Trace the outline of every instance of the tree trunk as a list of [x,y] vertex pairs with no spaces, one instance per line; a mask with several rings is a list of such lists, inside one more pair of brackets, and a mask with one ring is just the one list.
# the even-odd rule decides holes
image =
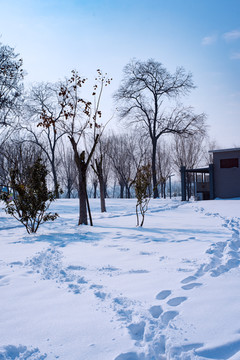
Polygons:
[[95,166],[97,167],[92,166],[98,178],[99,184],[100,196],[101,212],[106,212],[105,197],[105,184],[103,175],[102,162],[102,156],[101,154],[100,160],[95,160]]
[[101,210],[101,212],[106,212],[105,196],[104,185],[103,177],[102,177],[100,178],[99,178],[100,194]]
[[94,193],[93,196],[95,200],[97,197],[97,181],[95,181],[93,183]]
[[124,187],[125,187],[123,183],[121,182],[119,182],[120,188],[120,198],[123,199],[124,197]]
[[87,167],[85,161],[85,151],[82,151],[79,155],[77,148],[77,144],[74,139],[70,136],[70,142],[71,142],[74,153],[74,159],[77,166],[78,174],[78,182],[79,204],[79,220],[78,225],[79,225],[83,224],[88,225],[87,211],[87,198],[86,181],[86,177]]
[[70,199],[71,197],[71,183],[72,182],[68,181],[67,190],[67,198]]
[[115,198],[116,189],[117,183],[116,185],[116,180],[114,180],[114,182],[112,192],[112,197]]
[[108,196],[107,191],[107,181],[104,181],[104,194],[105,200]]
[[80,211],[79,212],[79,220],[78,225],[84,224],[86,225],[88,224],[87,211],[87,201],[86,182],[86,173],[85,169],[78,168],[79,174],[79,207]]
[[153,189],[153,196],[154,198],[158,198],[159,197],[159,193],[157,185],[156,168],[156,145],[157,145],[156,141],[152,140],[152,147],[153,145],[152,152],[152,171]]
[[53,161],[52,163],[52,171],[53,177],[54,187],[56,198],[59,199],[59,190],[58,186],[57,175],[55,167],[55,163]]
[[131,197],[130,186],[127,186],[126,184],[126,198],[130,199]]
[[96,165],[98,177],[100,190],[100,198],[101,208],[101,212],[106,212],[105,197],[105,187],[103,174],[102,163],[102,155],[99,162],[98,163],[96,159]]

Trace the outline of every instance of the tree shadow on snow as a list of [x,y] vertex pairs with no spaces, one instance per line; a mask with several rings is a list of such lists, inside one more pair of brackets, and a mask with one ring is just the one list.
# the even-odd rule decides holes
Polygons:
[[75,232],[77,233],[58,233],[39,235],[40,236],[35,235],[33,239],[28,237],[24,238],[24,243],[28,242],[32,243],[33,241],[36,242],[46,242],[56,246],[63,247],[65,247],[70,244],[80,242],[95,242],[101,240],[104,235],[105,234],[96,234],[91,232],[81,233]]

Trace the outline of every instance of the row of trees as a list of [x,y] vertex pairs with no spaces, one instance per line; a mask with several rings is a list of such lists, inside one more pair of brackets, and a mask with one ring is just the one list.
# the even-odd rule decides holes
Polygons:
[[79,224],[87,224],[91,218],[87,190],[92,187],[96,197],[98,185],[101,199],[101,210],[106,211],[105,198],[109,193],[109,186],[113,187],[113,196],[117,194],[116,187],[120,189],[118,197],[130,197],[137,172],[141,166],[151,166],[152,187],[154,197],[159,197],[159,188],[164,196],[166,182],[173,170],[177,170],[181,164],[192,168],[202,160],[201,152],[204,139],[206,135],[205,114],[196,115],[191,107],[184,107],[180,102],[180,97],[190,92],[194,87],[191,74],[185,72],[184,68],[179,68],[172,74],[159,63],[151,59],[145,62],[132,60],[125,68],[122,83],[114,96],[118,109],[118,117],[125,119],[129,126],[127,133],[117,134],[106,130],[102,122],[101,101],[105,88],[109,86],[112,80],[98,69],[94,84],[88,97],[82,97],[88,80],[72,70],[70,78],[54,84],[46,83],[37,84],[25,92],[23,88],[23,78],[22,61],[12,48],[0,44],[0,163],[0,182],[8,185],[10,169],[17,167],[19,171],[41,157],[49,169],[49,186],[53,186],[56,196],[59,197],[59,184],[68,198],[77,193],[79,200]]
[[[88,177],[88,193],[90,197],[99,197],[102,192],[105,198],[110,197],[130,198],[134,196],[134,192],[133,185],[137,170],[140,166],[151,163],[151,143],[142,137],[137,132],[117,134],[104,132],[99,142],[87,173]],[[54,165],[50,166],[51,165],[45,152],[37,144],[30,141],[22,141],[17,138],[10,138],[1,149],[1,159],[0,184],[8,184],[10,170],[16,162],[21,168],[27,163],[32,163],[40,156],[48,166],[49,170],[49,185],[53,184],[54,177],[56,182],[64,192],[63,196],[68,198],[78,196],[78,187],[77,170],[72,149],[64,147],[64,143],[60,141],[56,151]],[[165,186],[167,181],[172,174],[175,174],[175,179],[178,179],[179,168],[184,165],[190,168],[209,163],[208,157],[206,139],[198,134],[193,135],[195,136],[183,137],[175,135],[171,141],[162,141],[157,145],[156,158],[156,173],[158,188],[161,198],[166,196]],[[53,172],[50,171],[53,166]]]

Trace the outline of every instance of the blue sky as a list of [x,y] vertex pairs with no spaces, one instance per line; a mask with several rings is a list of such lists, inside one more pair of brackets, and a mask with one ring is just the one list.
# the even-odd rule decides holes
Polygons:
[[24,60],[24,67],[27,72],[26,83],[38,81],[50,81],[54,82],[69,76],[71,69],[77,69],[80,74],[88,77],[95,76],[95,69],[100,68],[114,79],[112,85],[106,90],[103,112],[108,116],[114,110],[110,94],[118,88],[124,65],[133,58],[144,60],[152,58],[160,62],[170,71],[174,71],[177,66],[182,66],[188,71],[192,72],[196,88],[189,97],[184,98],[184,104],[193,106],[198,113],[204,112],[208,115],[209,135],[222,147],[240,146],[240,0],[104,0],[0,0],[1,17],[0,26],[1,42],[14,47]]

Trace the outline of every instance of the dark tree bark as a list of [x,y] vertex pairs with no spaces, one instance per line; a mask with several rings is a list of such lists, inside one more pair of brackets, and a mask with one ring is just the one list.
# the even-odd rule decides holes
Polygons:
[[125,185],[120,179],[119,183],[120,187],[120,198],[123,199],[124,197],[124,191]]
[[101,155],[99,160],[95,159],[95,166],[92,165],[92,167],[98,178],[100,191],[100,196],[101,212],[106,212],[105,194],[105,190],[106,188],[104,180],[102,164],[103,160],[103,156]]
[[78,166],[78,170],[79,188],[79,206],[80,208],[78,225],[84,224],[86,225],[88,224],[87,207],[87,202],[86,175],[86,169],[84,163],[84,152],[82,152],[80,156],[80,163],[76,166]]
[[86,179],[86,173],[87,169],[85,161],[85,150],[80,153],[79,153],[77,148],[77,144],[74,139],[75,138],[69,137],[73,149],[74,155],[74,159],[77,167],[78,173],[78,183],[79,205],[79,218],[78,225],[84,224],[86,225],[88,224],[87,209],[87,200]]
[[93,198],[96,199],[97,197],[97,184],[98,186],[97,180],[94,180],[93,183],[93,189],[94,187],[93,192]]
[[152,172],[153,190],[153,196],[154,198],[158,198],[159,197],[158,186],[156,171],[156,147],[157,141],[155,140],[153,141],[152,139]]
[[95,149],[98,142],[99,136],[100,135],[97,135],[94,141],[90,154],[89,154],[87,160],[85,157],[85,151],[83,151],[79,153],[78,151],[77,144],[74,138],[73,137],[69,137],[73,149],[74,155],[74,159],[77,167],[78,173],[78,180],[79,206],[79,220],[78,225],[79,225],[83,224],[88,225],[88,221],[87,210],[89,210],[89,216],[91,220],[90,208],[88,207],[87,184],[87,170]]

